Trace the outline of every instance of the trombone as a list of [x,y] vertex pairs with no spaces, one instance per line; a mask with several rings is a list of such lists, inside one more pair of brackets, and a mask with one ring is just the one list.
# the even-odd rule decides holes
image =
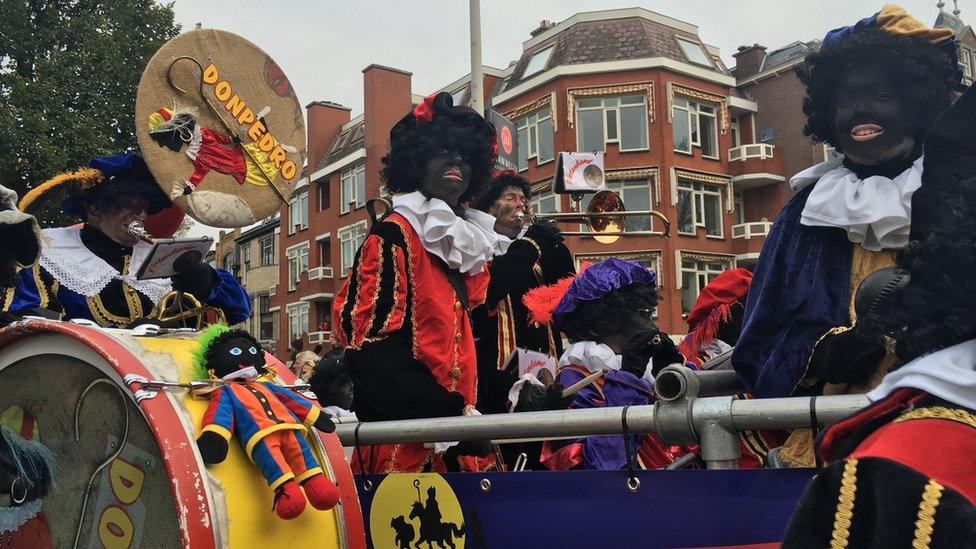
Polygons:
[[[653,210],[643,210],[627,211],[621,198],[614,191],[604,190],[594,194],[585,212],[577,212],[534,214],[519,213],[518,217],[529,222],[540,219],[550,220],[555,223],[579,223],[587,225],[591,231],[562,232],[567,236],[590,236],[599,242],[605,244],[613,243],[622,236],[643,236],[660,237],[666,239],[670,237],[670,222],[664,214]],[[659,231],[654,230],[626,231],[622,230],[624,217],[646,216],[659,219],[663,224],[663,230]],[[574,197],[575,203],[579,205],[579,200]]]

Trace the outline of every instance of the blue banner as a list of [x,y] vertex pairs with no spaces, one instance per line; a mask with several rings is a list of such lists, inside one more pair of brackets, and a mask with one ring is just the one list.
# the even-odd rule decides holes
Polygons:
[[625,471],[593,471],[496,473],[402,474],[357,476],[357,486],[370,544],[378,549],[413,547],[498,548],[522,547],[675,548],[734,547],[776,547],[803,490],[816,471],[812,469],[753,469],[728,471],[687,470],[638,472],[639,487],[631,491]]

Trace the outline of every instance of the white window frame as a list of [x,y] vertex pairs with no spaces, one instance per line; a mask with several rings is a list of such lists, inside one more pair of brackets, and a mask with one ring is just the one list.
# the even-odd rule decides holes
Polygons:
[[[684,154],[693,154],[693,148],[698,146],[703,158],[720,160],[719,143],[718,112],[719,105],[703,102],[683,97],[674,97],[672,104],[672,127],[675,119],[680,116],[687,116],[690,135],[689,142],[689,150],[677,149],[677,143],[673,141],[673,151]],[[708,155],[701,150],[701,125],[700,120],[702,116],[713,119],[713,132],[714,154]],[[702,112],[701,107],[711,109],[712,113]]]
[[[294,234],[299,231],[308,228],[308,193],[307,189],[303,189],[289,198],[289,235]],[[296,206],[298,215],[296,217]]]
[[733,195],[735,214],[735,224],[738,225],[745,223],[744,206],[744,200],[742,192],[735,192]]
[[[367,228],[366,221],[364,220],[353,224],[342,227],[337,232],[338,239],[340,243],[340,272],[342,277],[348,276],[353,266],[356,254],[365,240],[367,232]],[[349,242],[354,242],[350,248],[345,245]]]
[[[617,144],[620,152],[648,151],[650,142],[649,135],[649,125],[647,121],[647,100],[645,91],[637,93],[629,93],[596,97],[586,97],[577,99],[575,106],[576,110],[577,142],[577,150],[581,152],[591,152],[583,150],[581,139],[579,111],[602,111],[601,122],[603,133],[603,151],[606,152],[606,146],[611,143]],[[622,132],[621,113],[623,109],[634,110],[641,110],[644,123],[645,146],[636,148],[624,148],[621,138]],[[608,116],[611,112],[616,130],[616,137],[610,137],[608,133],[608,126],[607,122]],[[600,105],[582,107],[580,103],[588,99],[600,99]],[[622,98],[638,96],[642,99],[639,103],[622,104]],[[616,105],[606,106],[607,100],[617,100]]]
[[742,143],[741,136],[741,128],[738,117],[730,117],[730,125],[729,129],[732,142],[732,148],[740,147]]
[[[689,236],[696,236],[699,228],[705,229],[707,238],[718,239],[724,239],[724,228],[723,189],[719,185],[680,178],[677,183],[678,203],[680,204],[682,194],[691,194],[693,221],[693,228],[691,232],[682,231],[679,219],[677,223],[678,235]],[[719,235],[707,235],[707,229],[705,211],[705,196],[717,196],[719,203],[720,220]]]
[[[303,335],[308,333],[309,322],[309,302],[301,302],[290,304],[286,307],[286,311],[288,318],[288,336],[287,341],[290,342]],[[296,326],[300,330],[296,333]]]
[[959,53],[960,53],[958,62],[962,69],[964,78],[968,79],[972,79],[974,74],[973,65],[974,58],[970,55],[975,53],[964,47],[960,47]]
[[[702,44],[686,38],[675,36],[677,42],[684,55],[689,62],[696,65],[714,68],[713,61],[710,54],[705,49]],[[700,52],[705,60],[704,61],[692,59],[692,55],[689,53],[689,49],[696,49]]]
[[[351,167],[342,171],[340,178],[340,200],[342,203],[340,207],[340,214],[348,213],[352,209],[357,209],[365,205],[365,164],[358,164],[357,166]],[[354,203],[354,208],[349,207]]]
[[534,214],[540,213],[539,206],[543,200],[554,199],[554,208],[553,212],[556,213],[561,211],[561,195],[554,192],[550,189],[547,189],[541,192],[534,193],[529,203],[530,212]]
[[[679,290],[685,290],[684,283],[684,273],[693,273],[695,284],[695,296],[688,305],[688,311],[685,310],[684,291],[681,295],[682,316],[686,316],[696,301],[705,285],[723,272],[734,267],[734,257],[715,256],[705,253],[677,251],[677,285]],[[703,256],[710,259],[704,260],[695,257],[685,257],[685,254]],[[690,268],[684,265],[685,261],[695,263]],[[711,266],[721,264],[721,270]]]
[[309,271],[309,253],[310,247],[308,242],[304,242],[291,247],[286,251],[286,255],[288,262],[288,291],[295,291],[301,273]]
[[[536,74],[543,72],[548,64],[555,47],[555,43],[534,53],[526,65],[526,68],[522,76],[522,80]],[[541,64],[536,63],[541,60]],[[536,68],[532,69],[534,65]]]
[[[258,313],[254,315],[258,321],[254,332],[258,334],[259,340],[264,341],[275,339],[275,327],[277,323],[274,317],[274,312],[270,310],[272,306],[270,302],[271,298],[268,294],[263,294],[255,297],[254,310]],[[263,338],[262,330],[264,321],[264,314],[270,315],[270,323],[271,333],[269,338]],[[266,310],[260,305],[263,300],[268,306]]]
[[[552,108],[546,107],[530,114],[518,120],[516,124],[517,130],[519,137],[519,144],[523,143],[523,134],[526,145],[527,153],[525,159],[519,158],[520,163],[523,159],[526,164],[524,167],[519,166],[519,171],[524,171],[528,169],[528,160],[535,157],[537,166],[553,161],[555,157],[555,153],[554,130],[555,126],[552,116]],[[552,154],[551,158],[543,159],[539,157],[541,134],[539,130],[540,124],[548,120],[553,130],[548,136],[553,145],[550,147]],[[535,139],[529,138],[534,135]]]
[[[259,244],[260,266],[271,266],[276,265],[275,240],[275,235],[271,234],[258,239]],[[265,244],[270,242],[270,253],[267,257],[269,258],[269,262],[265,264],[265,254],[266,248]]]

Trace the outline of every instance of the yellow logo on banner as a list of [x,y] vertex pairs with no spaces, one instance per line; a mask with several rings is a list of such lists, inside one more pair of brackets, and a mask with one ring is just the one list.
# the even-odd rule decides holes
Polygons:
[[370,535],[373,548],[412,548],[424,545],[463,549],[465,536],[462,510],[456,495],[444,478],[434,473],[418,474],[389,474],[378,486],[370,510]]

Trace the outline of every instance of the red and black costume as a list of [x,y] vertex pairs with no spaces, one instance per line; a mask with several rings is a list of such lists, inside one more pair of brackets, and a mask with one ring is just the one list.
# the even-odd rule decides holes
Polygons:
[[[449,276],[462,278],[467,297],[466,305],[450,280],[447,270],[437,257],[427,252],[416,232],[402,215],[395,213],[373,226],[357,256],[352,273],[333,303],[333,324],[336,344],[345,349],[344,359],[355,385],[353,408],[361,421],[369,421],[462,415],[466,407],[476,404],[477,386],[476,358],[468,307],[484,301],[489,276],[487,271],[463,277],[456,272]],[[425,469],[443,470],[443,463],[433,451],[420,444],[398,444],[359,448],[354,456],[354,469],[372,472],[419,471]]]
[[[390,152],[385,158],[382,174],[393,203],[392,213],[373,225],[354,262],[352,272],[332,304],[334,345],[344,348],[344,362],[354,383],[353,409],[361,422],[473,414],[477,396],[477,362],[469,309],[484,301],[489,279],[486,263],[495,255],[503,252],[510,241],[492,232],[495,218],[482,212],[462,209],[435,196],[446,182],[431,179],[427,171],[441,159],[455,157],[471,171],[465,178],[457,167],[454,181],[464,181],[466,190],[451,200],[466,204],[488,181],[495,158],[494,129],[477,112],[465,107],[454,107],[449,93],[438,93],[427,98],[391,129]],[[357,447],[353,456],[353,470],[371,473],[445,471],[444,459],[433,449],[418,443]]]

